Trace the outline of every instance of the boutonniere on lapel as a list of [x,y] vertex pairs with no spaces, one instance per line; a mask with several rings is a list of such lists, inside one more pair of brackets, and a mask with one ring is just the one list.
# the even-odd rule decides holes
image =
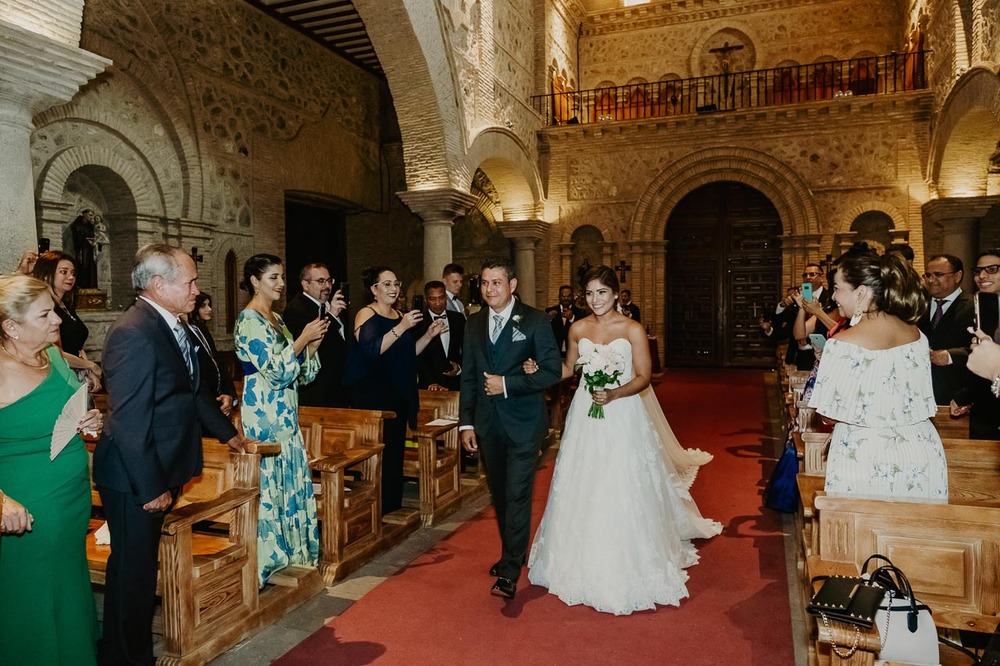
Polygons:
[[519,328],[522,318],[522,314],[517,314],[512,317],[513,324],[512,331],[512,342],[516,342],[523,341],[527,339],[526,335]]

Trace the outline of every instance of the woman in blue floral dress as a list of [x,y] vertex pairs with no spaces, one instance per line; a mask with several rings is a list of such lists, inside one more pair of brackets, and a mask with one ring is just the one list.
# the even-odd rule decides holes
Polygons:
[[280,455],[263,457],[261,463],[261,486],[258,525],[258,583],[262,587],[273,574],[290,564],[316,566],[319,553],[318,519],[305,446],[298,422],[298,384],[312,381],[321,367],[317,349],[328,327],[328,321],[318,319],[306,325],[298,339],[294,339],[281,319],[272,309],[284,289],[283,267],[279,258],[268,254],[257,254],[246,261],[242,286],[250,292],[252,297],[245,310],[240,313],[235,326],[236,351],[244,369],[244,384],[241,414],[245,436],[282,445]]

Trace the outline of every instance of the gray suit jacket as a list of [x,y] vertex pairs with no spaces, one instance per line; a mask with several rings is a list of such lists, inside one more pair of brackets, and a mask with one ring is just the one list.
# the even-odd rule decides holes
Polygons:
[[[487,441],[503,432],[517,444],[534,446],[547,430],[548,422],[544,398],[546,389],[561,379],[561,361],[548,316],[538,310],[517,302],[495,345],[489,341],[489,307],[469,316],[465,331],[460,406],[460,426],[472,425],[478,438]],[[505,377],[507,395],[487,396],[483,390],[484,372]],[[522,365],[530,356],[538,363],[538,371],[530,376],[524,373]]]

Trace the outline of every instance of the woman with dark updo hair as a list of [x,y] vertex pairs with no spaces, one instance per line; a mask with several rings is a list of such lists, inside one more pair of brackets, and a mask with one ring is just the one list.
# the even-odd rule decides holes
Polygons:
[[402,292],[402,285],[392,268],[385,266],[365,268],[361,277],[370,302],[356,314],[354,334],[356,344],[349,355],[343,384],[350,390],[352,408],[394,411],[397,417],[384,421],[383,431],[382,514],[402,508],[405,434],[407,423],[414,427],[419,407],[416,358],[433,338],[444,330],[446,319],[434,321],[418,339],[408,332],[424,319],[421,310],[412,310],[404,314],[394,308]]
[[280,455],[262,457],[258,522],[258,583],[262,588],[271,575],[290,565],[317,565],[319,550],[318,518],[305,445],[298,422],[298,384],[312,382],[320,368],[318,348],[328,328],[328,321],[319,318],[307,324],[295,340],[272,305],[281,298],[285,286],[282,260],[271,254],[256,254],[246,261],[242,287],[252,295],[248,305],[239,315],[235,327],[236,354],[243,366],[244,382],[241,410],[242,423],[247,437],[282,445]]
[[916,272],[897,254],[858,253],[845,256],[837,269],[832,296],[852,321],[852,327],[835,335],[824,348],[810,405],[826,418],[836,422],[830,446],[826,474],[825,492],[863,496],[920,498],[946,501],[948,496],[947,468],[940,437],[930,420],[937,412],[933,393],[928,340],[915,325],[928,307],[928,297]]

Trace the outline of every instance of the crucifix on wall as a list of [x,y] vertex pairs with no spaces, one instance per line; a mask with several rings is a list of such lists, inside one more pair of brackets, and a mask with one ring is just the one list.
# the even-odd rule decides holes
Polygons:
[[745,48],[743,44],[730,45],[729,41],[725,41],[722,47],[710,48],[709,52],[715,54],[719,61],[719,67],[721,74],[723,97],[726,104],[730,104],[734,101],[735,93],[735,80],[730,80],[730,72],[732,65],[730,54]]
[[198,249],[196,246],[192,246],[190,256],[195,263],[203,262],[203,255],[198,253]]
[[624,261],[626,260],[621,260],[619,264],[616,269],[619,273],[620,282],[625,284],[626,280],[626,272],[632,270],[632,266]]

